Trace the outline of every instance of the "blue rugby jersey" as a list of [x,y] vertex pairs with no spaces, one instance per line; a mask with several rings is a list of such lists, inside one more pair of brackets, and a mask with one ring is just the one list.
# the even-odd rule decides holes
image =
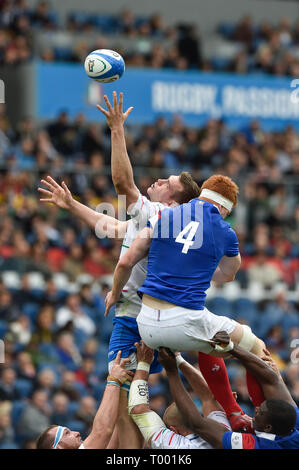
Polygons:
[[237,236],[228,223],[224,221],[217,208],[211,203],[196,198],[188,203],[169,209],[165,209],[149,221],[147,225],[154,229],[153,239],[151,245],[148,258],[147,275],[144,283],[138,291],[189,309],[199,310],[203,309],[206,293],[214,273],[220,261],[223,256],[234,257],[239,254],[239,249]]
[[223,435],[222,443],[224,449],[299,449],[299,411],[296,407],[297,419],[295,428],[293,432],[289,435],[284,437],[272,434],[266,433],[256,432],[254,434],[227,432]]

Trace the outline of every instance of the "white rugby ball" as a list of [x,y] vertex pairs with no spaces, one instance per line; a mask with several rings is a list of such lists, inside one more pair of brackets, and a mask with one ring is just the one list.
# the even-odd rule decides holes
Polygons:
[[113,82],[119,79],[123,75],[125,68],[125,63],[121,55],[116,52],[112,50],[104,49],[99,49],[90,53],[86,58],[84,63],[84,67],[86,72],[89,77],[99,82],[106,83]]

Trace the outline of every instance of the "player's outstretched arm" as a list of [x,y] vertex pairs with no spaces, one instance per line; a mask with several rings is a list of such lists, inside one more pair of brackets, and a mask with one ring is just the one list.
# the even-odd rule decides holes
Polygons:
[[266,399],[274,398],[286,401],[295,407],[297,405],[292,398],[290,393],[279,373],[278,374],[268,362],[262,359],[232,342],[231,341],[229,336],[224,330],[216,334],[212,340],[215,345],[227,348],[230,343],[229,353],[240,361],[245,368],[256,378],[262,388],[264,395]]
[[139,195],[139,191],[135,184],[132,167],[127,151],[124,130],[124,123],[134,107],[130,107],[124,114],[123,109],[123,93],[119,93],[119,102],[117,102],[117,95],[115,91],[113,93],[113,105],[112,107],[107,96],[105,94],[104,99],[108,109],[106,110],[99,105],[97,107],[106,117],[107,123],[111,131],[111,164],[112,178],[115,189],[118,194],[126,196],[126,207],[136,202]]
[[200,398],[202,405],[202,411],[204,416],[208,415],[213,411],[219,410],[223,411],[222,407],[217,401],[213,395],[209,387],[200,370],[196,368],[186,361],[181,355],[176,353],[176,359],[177,365],[180,370],[181,371],[196,395]]
[[133,373],[124,368],[125,364],[130,360],[124,358],[121,362],[121,351],[119,351],[116,357],[111,373],[108,377],[107,384],[101,404],[94,419],[93,426],[91,432],[83,443],[85,449],[105,449],[107,446],[114,430],[118,414],[118,408],[120,393],[120,388],[121,384],[128,380],[132,380]]
[[202,417],[195,404],[183,385],[179,376],[175,356],[169,349],[161,348],[160,347],[158,359],[165,369],[167,374],[172,395],[178,408],[186,423],[186,426],[198,434],[215,448],[223,448],[222,443],[223,434],[228,431],[224,426],[210,419]]
[[147,256],[151,242],[152,228],[146,227],[140,231],[130,247],[120,259],[115,269],[113,283],[112,291],[107,294],[106,301],[106,307],[105,316],[107,316],[111,307],[119,300],[122,290],[128,281],[135,263],[136,264],[142,259]]
[[40,187],[37,190],[44,196],[39,200],[42,202],[55,204],[56,206],[69,211],[88,225],[95,230],[98,236],[105,236],[113,238],[124,238],[126,231],[128,222],[124,221],[119,221],[115,218],[98,212],[90,208],[75,200],[64,181],[60,186],[51,176],[47,176],[46,180],[41,180],[41,182],[47,189]]
[[212,280],[218,283],[230,282],[234,280],[236,274],[240,267],[241,263],[241,258],[240,254],[234,257],[223,256],[218,266],[213,275]]

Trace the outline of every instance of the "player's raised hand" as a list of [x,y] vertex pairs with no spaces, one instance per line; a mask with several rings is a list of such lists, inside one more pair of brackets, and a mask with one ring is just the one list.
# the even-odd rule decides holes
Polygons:
[[174,354],[170,349],[162,347],[160,347],[159,350],[158,360],[163,367],[165,368],[166,372],[176,371],[177,367],[176,358]]
[[117,103],[117,95],[115,91],[113,91],[113,106],[111,106],[108,96],[104,95],[104,100],[108,109],[106,111],[101,105],[97,105],[97,108],[106,116],[107,123],[111,130],[122,126],[126,119],[133,109],[133,107],[129,107],[125,113],[123,111],[123,94],[121,91],[119,95],[119,100]]
[[40,187],[39,186],[38,190],[44,197],[39,200],[42,202],[49,202],[54,204],[63,209],[70,210],[72,206],[73,200],[74,202],[72,195],[64,181],[61,186],[52,178],[47,175],[46,180],[42,179],[41,182],[47,189]]
[[116,378],[121,382],[123,383],[127,381],[131,382],[134,376],[134,374],[131,370],[126,370],[125,366],[130,363],[130,359],[129,358],[123,359],[121,361],[121,350],[118,352],[111,370],[111,375]]
[[134,344],[136,348],[137,352],[137,361],[140,362],[145,362],[149,364],[151,364],[153,360],[154,354],[154,350],[150,348],[141,340],[139,345],[138,341]]
[[106,296],[105,301],[105,305],[106,307],[104,315],[106,317],[109,313],[110,310],[112,306],[116,304],[119,299],[114,296],[112,292],[113,291],[109,291]]

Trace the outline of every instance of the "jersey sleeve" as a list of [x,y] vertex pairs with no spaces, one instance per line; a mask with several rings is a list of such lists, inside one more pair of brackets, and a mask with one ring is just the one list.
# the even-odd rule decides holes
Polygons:
[[135,225],[138,225],[140,229],[144,227],[149,219],[157,214],[164,206],[160,203],[156,202],[152,202],[144,196],[139,192],[138,198],[135,204],[130,205],[127,211],[128,215],[130,215]]
[[145,225],[149,228],[154,229],[158,221],[160,220],[161,216],[161,210],[159,210],[157,214],[156,214],[148,220],[147,224]]
[[254,449],[259,448],[257,444],[257,438],[253,434],[245,433],[229,432],[225,432],[222,439],[222,444],[224,449]]
[[151,445],[151,449],[186,449],[191,448],[191,444],[190,440],[183,436],[179,435],[167,428],[162,428],[154,434],[152,438]]
[[229,228],[226,235],[225,246],[225,256],[232,257],[236,257],[239,253],[239,245],[236,233],[233,229]]

